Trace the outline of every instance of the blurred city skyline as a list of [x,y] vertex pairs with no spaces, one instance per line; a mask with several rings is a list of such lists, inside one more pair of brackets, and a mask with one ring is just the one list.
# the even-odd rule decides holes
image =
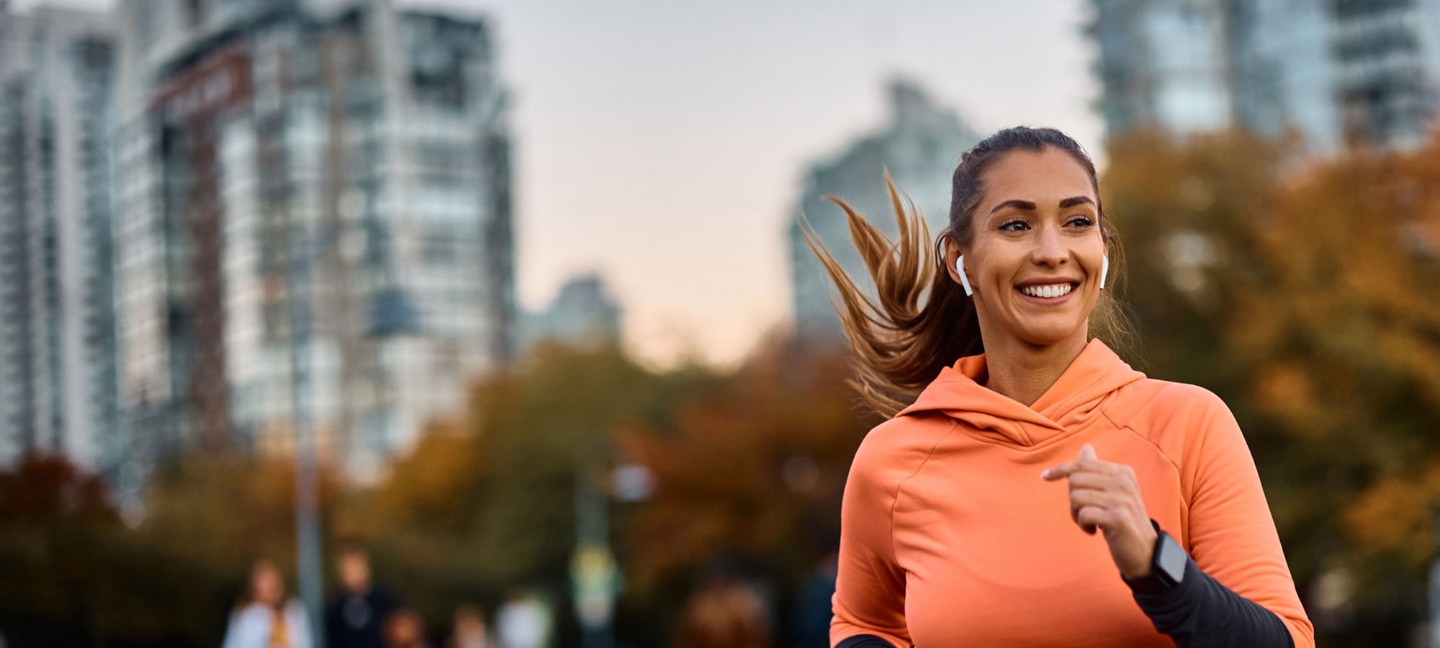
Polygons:
[[[256,557],[274,561],[318,620],[324,594],[344,591],[323,566],[357,539],[373,553],[376,579],[410,609],[392,617],[438,638],[458,615],[501,620],[535,600],[557,646],[669,646],[738,582],[751,590],[740,619],[777,648],[828,645],[843,494],[857,448],[881,416],[856,408],[851,350],[829,301],[835,290],[807,243],[819,239],[862,291],[874,288],[839,208],[823,198],[835,193],[893,235],[887,176],[937,225],[944,221],[955,158],[980,138],[1013,124],[1060,127],[1088,148],[1103,172],[1107,214],[1117,214],[1126,252],[1124,311],[1137,335],[1096,336],[1147,377],[1197,386],[1222,401],[1243,433],[1295,585],[1322,645],[1439,645],[1437,535],[1440,488],[1440,294],[1414,289],[1440,280],[1440,0],[955,0],[671,4],[655,0],[0,0],[0,530],[0,564],[16,566],[0,593],[0,645],[215,646]],[[898,403],[918,397],[922,380],[892,386]]]
[[[803,2],[778,5],[756,2],[677,6],[654,0],[611,2],[444,1],[395,3],[401,6],[444,9],[491,19],[498,33],[500,72],[514,95],[510,117],[515,138],[517,286],[522,307],[533,311],[550,302],[566,279],[591,271],[604,276],[623,308],[625,346],[648,363],[664,366],[689,358],[727,366],[741,359],[765,333],[792,322],[785,233],[809,165],[838,154],[856,137],[880,128],[886,120],[888,79],[909,78],[981,134],[1012,124],[1050,125],[1066,130],[1099,156],[1103,124],[1092,106],[1100,91],[1091,72],[1093,49],[1081,30],[1089,5],[1081,0],[1045,0],[1021,6],[987,2]],[[22,11],[41,5],[108,10],[113,2],[20,0],[11,6]],[[1025,31],[981,29],[981,25],[1029,25]]]

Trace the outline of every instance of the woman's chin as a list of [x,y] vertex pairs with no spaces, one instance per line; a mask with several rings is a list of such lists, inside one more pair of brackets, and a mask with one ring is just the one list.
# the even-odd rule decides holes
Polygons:
[[1078,339],[1083,342],[1085,338],[1086,328],[1083,323],[1079,327],[1072,323],[1065,325],[1031,326],[1019,331],[1017,337],[1031,347],[1047,348],[1074,342]]

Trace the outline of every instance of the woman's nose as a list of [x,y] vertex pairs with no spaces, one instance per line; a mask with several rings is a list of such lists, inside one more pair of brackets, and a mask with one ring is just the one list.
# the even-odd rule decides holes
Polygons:
[[1054,267],[1065,263],[1068,257],[1068,251],[1059,232],[1053,228],[1045,227],[1036,231],[1035,246],[1032,252],[1032,261],[1038,264]]

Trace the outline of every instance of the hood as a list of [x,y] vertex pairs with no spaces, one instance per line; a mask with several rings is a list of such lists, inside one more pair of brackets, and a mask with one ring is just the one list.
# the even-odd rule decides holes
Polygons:
[[962,357],[953,367],[944,368],[912,405],[901,411],[896,417],[933,413],[939,413],[961,422],[983,434],[993,434],[998,441],[1023,446],[1034,446],[1085,424],[1100,414],[1099,407],[1111,393],[1126,385],[1145,378],[1144,374],[1134,370],[1098,339],[1089,342],[1056,382],[1030,407],[982,386],[987,374],[985,355]]

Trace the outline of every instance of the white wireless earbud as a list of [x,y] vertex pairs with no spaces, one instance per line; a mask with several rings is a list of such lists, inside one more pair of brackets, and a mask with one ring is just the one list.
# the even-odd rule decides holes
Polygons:
[[967,296],[973,296],[973,289],[968,280],[963,263],[963,255],[960,255],[957,260],[956,264],[956,268],[964,291]]
[[1102,257],[1102,264],[1100,282],[1100,290],[1104,290],[1107,277],[1109,264],[1108,259],[1108,255]]

